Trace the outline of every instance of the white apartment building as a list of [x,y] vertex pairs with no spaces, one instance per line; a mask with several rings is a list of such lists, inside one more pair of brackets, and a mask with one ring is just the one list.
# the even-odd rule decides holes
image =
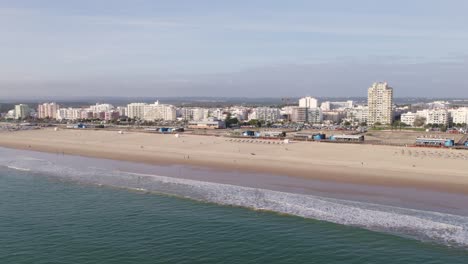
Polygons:
[[411,112],[405,113],[401,115],[401,122],[411,126],[413,126],[416,119],[416,118],[421,117],[425,119],[425,124],[427,124],[448,125],[450,116],[448,111],[445,109],[425,109],[427,110],[422,110],[418,111],[415,113]]
[[137,118],[142,119],[144,118],[145,110],[146,103],[132,103],[127,105],[127,116],[130,118]]
[[224,120],[226,116],[225,115],[225,111],[223,109],[215,108],[214,109],[210,109],[209,112],[209,116],[214,118],[218,120]]
[[250,109],[240,106],[236,106],[238,107],[232,107],[229,111],[231,114],[231,118],[236,118],[241,121],[244,120],[248,119],[248,114]]
[[30,116],[30,111],[31,113],[29,106],[24,104],[18,104],[20,105],[15,105],[15,119],[22,119],[26,118]]
[[114,108],[114,106],[110,104],[100,104],[98,103],[95,105],[90,106],[90,109],[93,113],[108,112],[112,111]]
[[198,121],[207,120],[209,117],[210,112],[208,108],[181,108],[177,109],[178,113],[177,116],[180,116],[183,120],[194,121]]
[[452,120],[453,124],[468,124],[468,107],[462,107],[464,108],[450,109],[449,112],[450,113]]
[[341,122],[346,116],[346,112],[342,111],[322,111],[323,121],[330,123],[341,123]]
[[310,108],[308,112],[308,122],[314,124],[318,124],[323,122],[323,114],[320,108],[316,107],[317,108]]
[[56,119],[57,117],[57,112],[59,108],[59,105],[55,103],[44,103],[38,105],[38,118],[42,119],[47,118]]
[[57,112],[57,119],[60,120],[72,120],[81,119],[82,117],[82,115],[83,109],[79,108],[59,108]]
[[306,97],[299,99],[299,107],[313,108],[317,108],[318,106],[318,100],[312,97]]
[[418,115],[416,114],[418,113],[408,112],[407,113],[403,113],[401,116],[401,122],[407,125],[412,126],[413,126],[416,119]]
[[13,110],[9,110],[4,117],[8,119],[11,118],[11,119],[15,118],[15,109],[11,109]]
[[367,123],[368,121],[368,114],[369,110],[367,106],[364,106],[360,105],[353,108],[349,109],[346,110],[346,118],[351,121],[353,122],[362,123]]
[[296,107],[294,106],[286,106],[282,108],[281,109],[281,115],[284,116],[291,116],[294,108]]
[[373,125],[378,122],[382,124],[392,124],[393,118],[393,112],[392,108],[393,104],[393,88],[389,87],[386,82],[377,82],[372,85],[368,90],[368,106],[369,110],[368,117],[368,125]]
[[293,107],[292,110],[291,119],[293,122],[308,123],[318,124],[323,122],[323,117],[321,109],[317,107],[318,108],[297,107]]
[[207,120],[209,116],[209,109],[205,108],[192,108],[191,111],[192,115],[191,113],[192,119],[190,120],[198,121]]
[[127,110],[128,108],[124,106],[118,106],[116,109],[116,110],[119,114],[121,116],[127,116]]
[[281,118],[281,113],[279,109],[278,108],[262,107],[257,107],[252,110],[248,117],[249,120],[260,120],[272,122],[275,122]]
[[449,123],[449,112],[445,109],[437,109],[435,110],[428,110],[427,113],[427,117],[426,122],[427,124],[431,124],[448,125]]
[[168,121],[172,121],[176,120],[176,108],[172,105],[159,104],[159,102],[155,102],[154,104],[148,104],[143,107],[144,112],[143,115],[143,119],[147,121],[163,120]]
[[334,102],[326,101],[322,103],[321,104],[320,109],[321,107],[322,111],[342,110],[353,108],[354,102],[351,100],[347,100],[349,101],[341,102]]
[[444,109],[449,107],[450,103],[446,101],[435,101],[430,103],[428,103],[427,106],[429,109]]
[[181,120],[191,121],[192,119],[192,112],[191,108],[179,108],[177,109],[176,110],[176,115],[181,118]]

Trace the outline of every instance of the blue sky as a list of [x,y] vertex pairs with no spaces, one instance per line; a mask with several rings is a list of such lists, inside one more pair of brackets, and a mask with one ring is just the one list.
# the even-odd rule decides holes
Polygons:
[[88,95],[151,96],[281,96],[315,95],[320,96],[363,96],[371,82],[385,80],[394,86],[396,96],[433,96],[468,97],[468,83],[464,76],[468,71],[468,0],[416,0],[372,1],[368,0],[290,1],[259,0],[243,1],[174,0],[162,1],[124,0],[64,1],[41,0],[35,1],[0,1],[0,96],[23,96],[44,94],[77,96]]

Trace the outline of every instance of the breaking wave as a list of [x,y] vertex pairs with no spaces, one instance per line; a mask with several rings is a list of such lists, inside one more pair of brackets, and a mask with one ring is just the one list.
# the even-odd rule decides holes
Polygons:
[[199,201],[271,211],[340,224],[358,227],[410,237],[426,241],[434,241],[440,243],[468,248],[468,217],[435,212],[403,208],[321,197],[317,196],[290,193],[224,184],[183,179],[164,176],[117,171],[112,171],[96,168],[84,168],[78,169],[55,164],[51,161],[18,157],[14,159],[0,159],[0,166],[32,173],[38,173],[62,179],[86,183],[110,186],[145,192],[156,192],[184,197]]

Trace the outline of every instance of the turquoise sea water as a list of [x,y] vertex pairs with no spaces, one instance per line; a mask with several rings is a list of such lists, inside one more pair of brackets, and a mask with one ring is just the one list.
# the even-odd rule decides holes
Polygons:
[[201,202],[176,197],[74,183],[32,173],[0,168],[0,263],[222,263],[468,263],[468,250],[457,248],[336,224],[293,216]]

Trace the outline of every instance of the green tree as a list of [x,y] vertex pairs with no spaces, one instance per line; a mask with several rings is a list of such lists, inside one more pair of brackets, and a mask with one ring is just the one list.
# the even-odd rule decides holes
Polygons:
[[417,116],[414,121],[413,124],[413,126],[418,127],[420,127],[424,126],[425,122],[426,122],[426,118],[425,117]]
[[445,125],[440,125],[439,127],[441,131],[442,132],[446,132],[447,130],[447,126]]
[[256,119],[251,119],[253,120],[249,120],[247,124],[251,126],[260,127],[261,127],[261,123],[260,121]]
[[239,120],[236,118],[230,118],[225,120],[226,126],[226,127],[230,127],[234,125],[238,125],[239,124]]

